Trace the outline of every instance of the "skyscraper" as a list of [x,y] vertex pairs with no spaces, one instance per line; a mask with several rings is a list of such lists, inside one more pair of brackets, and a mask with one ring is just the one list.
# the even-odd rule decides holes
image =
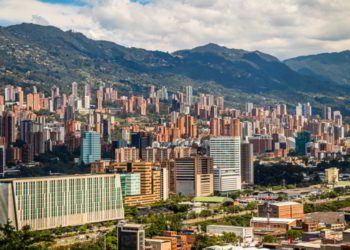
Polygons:
[[71,88],[73,98],[74,97],[78,97],[78,86],[77,81],[76,83],[75,81],[71,83]]
[[247,104],[246,102],[245,111],[249,113],[253,111],[252,110],[254,107],[253,103],[248,102]]
[[253,156],[253,145],[247,142],[245,142],[241,144],[241,173],[242,179],[241,179],[243,184],[247,184],[250,185],[254,184],[254,175]]
[[192,86],[186,86],[185,91],[186,94],[185,99],[186,97],[185,102],[185,104],[191,106],[192,104],[193,95],[193,91]]
[[226,137],[215,137],[210,139],[209,144],[209,155],[213,158],[214,166],[214,191],[221,193],[226,193],[231,191],[240,190],[241,188],[241,141],[239,136],[228,136]]
[[195,156],[175,159],[175,173],[176,193],[180,193],[184,195],[199,196],[208,196],[213,194],[213,161],[211,157],[200,156]]
[[15,142],[16,140],[17,135],[16,134],[16,118],[12,111],[8,111],[10,112],[5,112],[3,118],[3,135],[5,138],[8,146]]
[[96,161],[101,159],[101,148],[100,135],[94,131],[87,131],[82,134],[81,143],[81,149],[80,162],[85,164],[89,164]]
[[306,155],[307,153],[307,151],[306,144],[311,141],[311,133],[308,131],[303,131],[298,133],[296,139],[295,137],[296,152],[300,155]]

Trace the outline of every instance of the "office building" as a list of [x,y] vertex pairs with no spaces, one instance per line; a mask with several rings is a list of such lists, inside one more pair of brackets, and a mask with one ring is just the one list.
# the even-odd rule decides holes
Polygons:
[[192,86],[186,86],[185,91],[185,104],[189,106],[193,105],[192,104],[193,96],[193,90]]
[[296,226],[297,224],[297,220],[295,219],[275,218],[257,217],[253,217],[250,222],[250,226],[254,229],[253,230],[254,235],[259,235],[263,236],[267,234],[278,236],[285,236],[289,230]]
[[253,145],[247,142],[245,142],[241,144],[241,170],[242,184],[250,185],[254,184],[254,172],[253,157],[254,159],[253,152]]
[[141,185],[141,177],[140,173],[122,173],[124,174],[120,174],[121,184],[121,186],[123,197],[136,195],[140,195],[141,193],[141,189],[140,191]]
[[71,93],[73,97],[78,97],[78,86],[77,81],[76,83],[75,81],[71,83],[71,89],[72,93]]
[[100,135],[94,131],[85,131],[87,132],[83,132],[81,140],[81,148],[80,152],[81,152],[80,158],[80,162],[85,164],[89,164],[93,162],[97,161],[101,159],[101,148]]
[[296,153],[300,155],[305,155],[308,153],[307,150],[307,143],[311,142],[311,133],[308,131],[301,131],[303,132],[298,132],[297,136],[295,139],[296,149]]
[[146,242],[146,246],[151,248],[153,250],[172,250],[172,245],[170,240],[158,239],[146,239],[145,244]]
[[254,238],[253,231],[254,230],[250,227],[233,226],[225,225],[208,225],[206,229],[207,234],[221,235],[224,233],[233,233],[237,236],[241,238],[245,243],[248,242],[252,242]]
[[142,205],[148,205],[157,202],[161,200],[161,192],[162,188],[161,186],[163,182],[161,180],[161,169],[155,165],[151,162],[134,161],[129,163],[114,163],[109,166],[109,171],[113,171],[123,173],[140,173],[140,187],[141,195],[127,196],[124,199],[124,203],[131,206]]
[[249,113],[251,113],[254,107],[254,104],[249,102],[247,103],[246,103],[245,107],[245,111]]
[[118,250],[145,250],[145,231],[142,224],[131,224],[123,222],[120,222],[117,227],[118,245]]
[[7,147],[8,146],[9,146],[15,142],[17,137],[16,130],[16,117],[14,113],[10,111],[9,112],[5,112],[3,116],[3,129],[2,133],[6,140]]
[[198,196],[208,196],[213,195],[213,161],[211,157],[200,156],[196,156],[183,158],[179,158],[175,160],[175,177],[176,193],[179,193],[183,195]]
[[304,208],[303,204],[299,204],[301,203],[286,201],[288,202],[278,202],[267,204],[269,203],[262,204],[258,206],[258,216],[261,217],[268,217],[268,212],[270,218],[283,218],[290,219],[303,220],[304,218]]
[[6,223],[8,218],[13,223],[16,229],[21,229],[24,225],[29,225],[32,230],[43,230],[62,226],[62,227],[79,225],[105,221],[123,219],[124,215],[120,182],[120,176],[116,174],[101,174],[99,175],[81,175],[59,176],[52,176],[29,178],[8,179],[0,180],[0,218],[0,224]]
[[214,191],[221,193],[223,193],[242,189],[241,188],[241,141],[239,136],[233,137],[214,137],[209,140],[209,155],[213,158],[214,172]]

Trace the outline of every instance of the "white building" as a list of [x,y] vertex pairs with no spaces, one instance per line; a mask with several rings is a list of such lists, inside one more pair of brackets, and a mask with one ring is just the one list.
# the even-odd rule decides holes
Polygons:
[[29,178],[7,179],[0,180],[0,224],[5,224],[8,219],[12,222],[16,229],[21,229],[24,225],[29,225],[32,230],[41,230],[59,227],[73,226],[110,220],[124,219],[124,212],[121,187],[120,176],[116,174],[106,174],[92,175],[88,174],[86,175],[52,176]]
[[225,225],[208,225],[207,228],[207,233],[212,234],[218,234],[220,235],[224,233],[233,233],[237,236],[241,237],[243,240],[243,242],[252,242],[254,237],[253,234],[253,228],[251,227],[231,226]]
[[228,137],[214,137],[209,140],[209,155],[213,158],[214,168],[214,191],[221,193],[223,193],[242,189],[241,188],[241,140],[239,136],[233,137],[226,136]]

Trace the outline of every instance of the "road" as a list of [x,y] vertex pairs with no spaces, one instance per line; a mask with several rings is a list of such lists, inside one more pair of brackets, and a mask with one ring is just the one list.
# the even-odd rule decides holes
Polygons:
[[248,214],[251,214],[252,212],[256,212],[256,210],[253,210],[249,211],[243,211],[236,213],[230,213],[218,214],[207,217],[201,217],[192,219],[184,220],[183,223],[189,225],[198,223],[210,220],[217,220],[225,218],[225,217],[240,216]]

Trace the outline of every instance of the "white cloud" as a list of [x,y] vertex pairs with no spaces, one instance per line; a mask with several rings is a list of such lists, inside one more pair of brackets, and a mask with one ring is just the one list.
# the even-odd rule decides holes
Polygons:
[[64,5],[43,3],[36,0],[0,0],[0,20],[13,23],[30,22],[35,16],[35,21],[57,26],[65,30],[70,29],[82,32],[92,38],[110,40],[123,45],[156,50],[172,51],[186,48],[190,48],[212,42],[230,47],[251,50],[260,50],[284,58],[305,54],[312,54],[326,51],[343,50],[350,48],[350,33],[348,28],[350,24],[350,1],[346,0],[222,0],[154,0],[147,4],[141,4],[127,0],[87,0],[87,5],[83,6]]

